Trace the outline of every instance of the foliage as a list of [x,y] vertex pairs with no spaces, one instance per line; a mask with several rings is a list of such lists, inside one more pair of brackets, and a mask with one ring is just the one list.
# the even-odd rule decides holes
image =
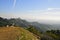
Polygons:
[[11,25],[16,26],[17,26],[25,28],[29,26],[29,22],[28,22],[25,20],[18,18],[11,18],[9,19],[0,17],[0,27],[6,27],[8,25],[9,26],[13,26]]
[[45,32],[50,36],[52,37],[56,40],[60,40],[60,30],[52,30]]
[[31,27],[27,28],[27,30],[31,32],[36,36],[38,36],[36,37],[40,39],[41,33],[41,32],[37,30],[34,26],[30,25],[29,26]]
[[9,21],[6,19],[0,17],[0,27],[4,26],[9,25]]

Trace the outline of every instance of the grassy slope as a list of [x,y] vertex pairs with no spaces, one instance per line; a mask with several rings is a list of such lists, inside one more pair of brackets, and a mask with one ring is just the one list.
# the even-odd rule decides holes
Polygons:
[[4,27],[0,28],[0,40],[38,40],[33,34],[26,30],[22,28],[18,27]]

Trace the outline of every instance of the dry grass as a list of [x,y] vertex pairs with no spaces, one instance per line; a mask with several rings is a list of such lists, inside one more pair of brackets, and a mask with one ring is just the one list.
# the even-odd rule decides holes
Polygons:
[[1,27],[0,30],[0,40],[38,40],[33,34],[26,30],[20,27]]

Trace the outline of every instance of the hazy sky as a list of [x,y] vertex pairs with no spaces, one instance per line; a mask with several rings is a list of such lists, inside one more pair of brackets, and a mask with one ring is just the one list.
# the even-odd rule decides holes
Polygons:
[[56,21],[60,21],[60,0],[0,0],[0,15],[1,17],[5,17],[9,18],[14,17],[15,18],[16,17],[20,17],[24,19],[28,19],[41,20],[47,20]]

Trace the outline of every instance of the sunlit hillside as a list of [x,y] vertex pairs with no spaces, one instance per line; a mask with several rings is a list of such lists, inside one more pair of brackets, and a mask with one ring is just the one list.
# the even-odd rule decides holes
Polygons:
[[26,30],[20,27],[0,27],[0,40],[38,40],[33,34]]

